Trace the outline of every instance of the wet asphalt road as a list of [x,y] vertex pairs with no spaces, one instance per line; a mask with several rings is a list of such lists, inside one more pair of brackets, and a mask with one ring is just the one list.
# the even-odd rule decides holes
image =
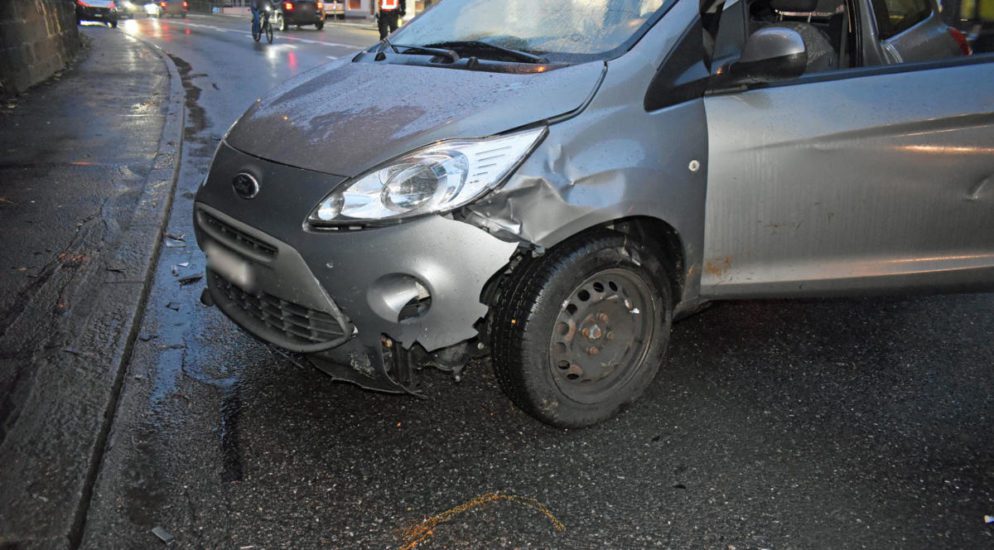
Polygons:
[[204,261],[192,242],[191,201],[217,140],[248,104],[270,87],[317,64],[356,51],[341,44],[370,45],[376,36],[355,28],[293,31],[290,37],[338,44],[305,42],[278,35],[274,46],[252,44],[244,21],[194,17],[184,20],[124,22],[122,30],[152,40],[173,56],[187,87],[188,119],[182,169],[169,230],[174,237],[163,251],[88,515],[83,545],[88,548],[145,547],[157,543],[151,528],[162,526],[185,548],[383,548],[403,546],[405,527],[494,491],[535,499],[565,526],[561,533],[547,516],[522,501],[496,501],[468,509],[435,529],[422,548],[540,547],[577,548],[689,547],[720,548],[978,548],[994,546],[994,527],[984,525],[984,514],[994,514],[994,294],[852,300],[723,303],[676,325],[666,367],[640,402],[615,420],[585,431],[559,431],[540,425],[512,407],[500,393],[486,361],[471,366],[460,384],[437,372],[426,377],[426,400],[376,394],[333,381],[314,369],[290,363],[244,334],[218,312],[198,304],[203,280],[181,286],[179,278],[203,273]]

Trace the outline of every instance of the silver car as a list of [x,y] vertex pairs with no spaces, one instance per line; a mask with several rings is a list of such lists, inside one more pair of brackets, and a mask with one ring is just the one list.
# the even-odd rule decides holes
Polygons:
[[490,353],[499,384],[521,409],[554,426],[579,427],[601,422],[638,397],[664,361],[672,321],[714,300],[921,291],[957,291],[994,288],[994,56],[971,55],[956,33],[940,21],[934,0],[675,0],[444,0],[385,41],[351,59],[331,63],[281,87],[253,105],[226,135],[195,201],[197,238],[209,261],[208,288],[203,297],[257,338],[307,359],[332,376],[375,390],[418,393],[418,374],[426,365],[458,374],[475,357]]

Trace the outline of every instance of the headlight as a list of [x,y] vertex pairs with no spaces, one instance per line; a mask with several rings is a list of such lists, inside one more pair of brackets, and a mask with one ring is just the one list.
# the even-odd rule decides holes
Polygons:
[[479,140],[458,140],[444,141],[415,151],[374,170],[332,192],[314,208],[307,220],[310,225],[317,227],[362,222],[395,220],[432,213],[447,212],[465,205],[501,183],[531,151],[545,132],[544,127],[509,135]]

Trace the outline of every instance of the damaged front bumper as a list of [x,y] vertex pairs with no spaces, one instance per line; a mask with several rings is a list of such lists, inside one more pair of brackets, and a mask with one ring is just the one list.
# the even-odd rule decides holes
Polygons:
[[[222,144],[206,182],[196,196],[195,221],[198,242],[208,258],[208,290],[211,301],[239,325],[258,338],[292,352],[301,353],[333,377],[381,391],[410,391],[412,382],[411,351],[437,352],[476,337],[476,322],[486,315],[487,307],[479,300],[486,282],[508,264],[518,244],[503,241],[474,226],[440,216],[427,216],[393,226],[336,231],[312,231],[302,224],[308,213],[342,178],[267,162]],[[258,193],[251,199],[240,198],[231,185],[234,175],[248,173],[259,183]]]

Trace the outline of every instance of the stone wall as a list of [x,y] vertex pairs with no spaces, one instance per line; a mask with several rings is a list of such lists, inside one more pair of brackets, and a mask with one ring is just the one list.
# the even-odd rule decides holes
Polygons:
[[80,48],[80,40],[75,18],[74,0],[0,0],[0,95],[9,95],[21,93],[31,86],[43,81],[66,65]]

